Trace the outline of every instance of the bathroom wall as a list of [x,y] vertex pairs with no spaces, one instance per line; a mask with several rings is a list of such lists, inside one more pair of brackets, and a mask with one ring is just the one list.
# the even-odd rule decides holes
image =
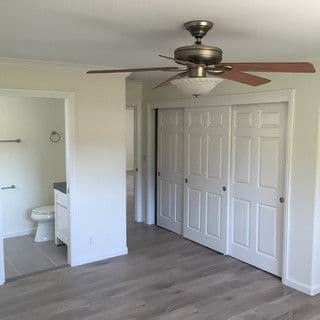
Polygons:
[[[0,200],[2,206],[4,237],[11,237],[29,234],[34,231],[34,225],[30,219],[31,209],[38,206],[53,204],[54,200],[52,182],[65,181],[65,154],[64,131],[64,99],[31,98],[0,95],[0,140],[21,138],[21,143],[0,143],[0,187],[14,185],[17,189],[0,190]],[[62,140],[58,143],[52,143],[49,139],[50,133],[54,130],[62,133]]]
[[134,168],[134,108],[129,106],[126,110],[126,170],[133,170]]

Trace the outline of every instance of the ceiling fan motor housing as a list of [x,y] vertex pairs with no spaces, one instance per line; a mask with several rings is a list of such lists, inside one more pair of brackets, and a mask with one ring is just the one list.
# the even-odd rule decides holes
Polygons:
[[175,59],[187,61],[192,62],[198,64],[213,65],[221,62],[222,58],[222,51],[220,48],[204,45],[201,44],[201,40],[213,26],[213,24],[211,21],[203,20],[193,20],[185,23],[184,26],[196,39],[196,43],[193,45],[180,47],[175,50],[174,55]]
[[219,48],[210,46],[193,44],[195,45],[180,47],[175,50],[174,55],[175,59],[183,60],[201,64],[209,65],[213,65],[221,62],[222,60],[222,50]]

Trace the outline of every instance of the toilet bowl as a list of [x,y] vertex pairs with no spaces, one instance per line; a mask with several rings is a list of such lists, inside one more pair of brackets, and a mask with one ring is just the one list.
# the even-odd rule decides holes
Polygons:
[[54,205],[49,205],[51,206],[46,206],[34,208],[31,213],[31,219],[37,223],[37,227],[35,236],[34,241],[37,242],[42,242],[52,240],[54,239]]

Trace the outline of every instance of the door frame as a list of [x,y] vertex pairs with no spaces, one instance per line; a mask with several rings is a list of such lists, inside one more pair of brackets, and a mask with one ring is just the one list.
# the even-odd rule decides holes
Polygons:
[[137,105],[126,105],[126,109],[134,109],[134,173],[134,198],[135,206],[134,204],[135,216],[135,222],[139,223],[143,221],[142,208],[142,191],[143,193],[142,186],[142,144],[143,146],[142,137],[141,125],[142,119],[142,113],[141,106]]
[[[156,109],[207,107],[227,106],[263,103],[286,102],[288,107],[287,120],[286,147],[285,180],[285,189],[284,193],[286,201],[284,207],[283,232],[283,237],[282,278],[282,282],[286,283],[288,272],[288,262],[289,236],[291,194],[293,137],[294,121],[295,97],[295,89],[282,90],[263,92],[228,95],[212,96],[200,97],[196,99],[192,98],[168,100],[146,101],[147,112],[146,135],[147,140],[146,147],[146,204],[145,221],[149,224],[154,224],[156,211],[155,203],[156,199],[155,189],[156,191],[155,170],[155,158],[156,154],[155,149],[156,127],[155,120],[156,118],[155,113]],[[230,238],[230,234],[227,233],[226,247],[229,248]],[[227,225],[229,225],[230,217],[230,211],[228,207]],[[228,254],[228,248],[226,253]]]
[[[69,202],[70,224],[70,244],[68,248],[68,264],[72,266],[72,237],[73,231],[76,227],[74,216],[72,191],[74,178],[74,161],[75,117],[75,96],[74,92],[55,91],[15,89],[4,89],[0,88],[0,94],[5,95],[22,97],[43,98],[57,98],[64,99],[65,129],[65,141],[66,163],[66,175],[67,189],[69,193]],[[4,240],[2,220],[1,202],[0,205],[0,285],[5,283],[4,254]]]

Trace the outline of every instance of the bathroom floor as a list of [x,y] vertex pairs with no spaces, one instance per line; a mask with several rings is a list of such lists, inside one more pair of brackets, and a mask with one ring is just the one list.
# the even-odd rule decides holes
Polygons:
[[4,239],[5,263],[6,280],[40,271],[54,268],[68,264],[67,263],[67,247],[63,245],[61,246],[55,246],[54,241],[50,241],[38,243],[34,242],[32,236],[25,236],[19,237]]

